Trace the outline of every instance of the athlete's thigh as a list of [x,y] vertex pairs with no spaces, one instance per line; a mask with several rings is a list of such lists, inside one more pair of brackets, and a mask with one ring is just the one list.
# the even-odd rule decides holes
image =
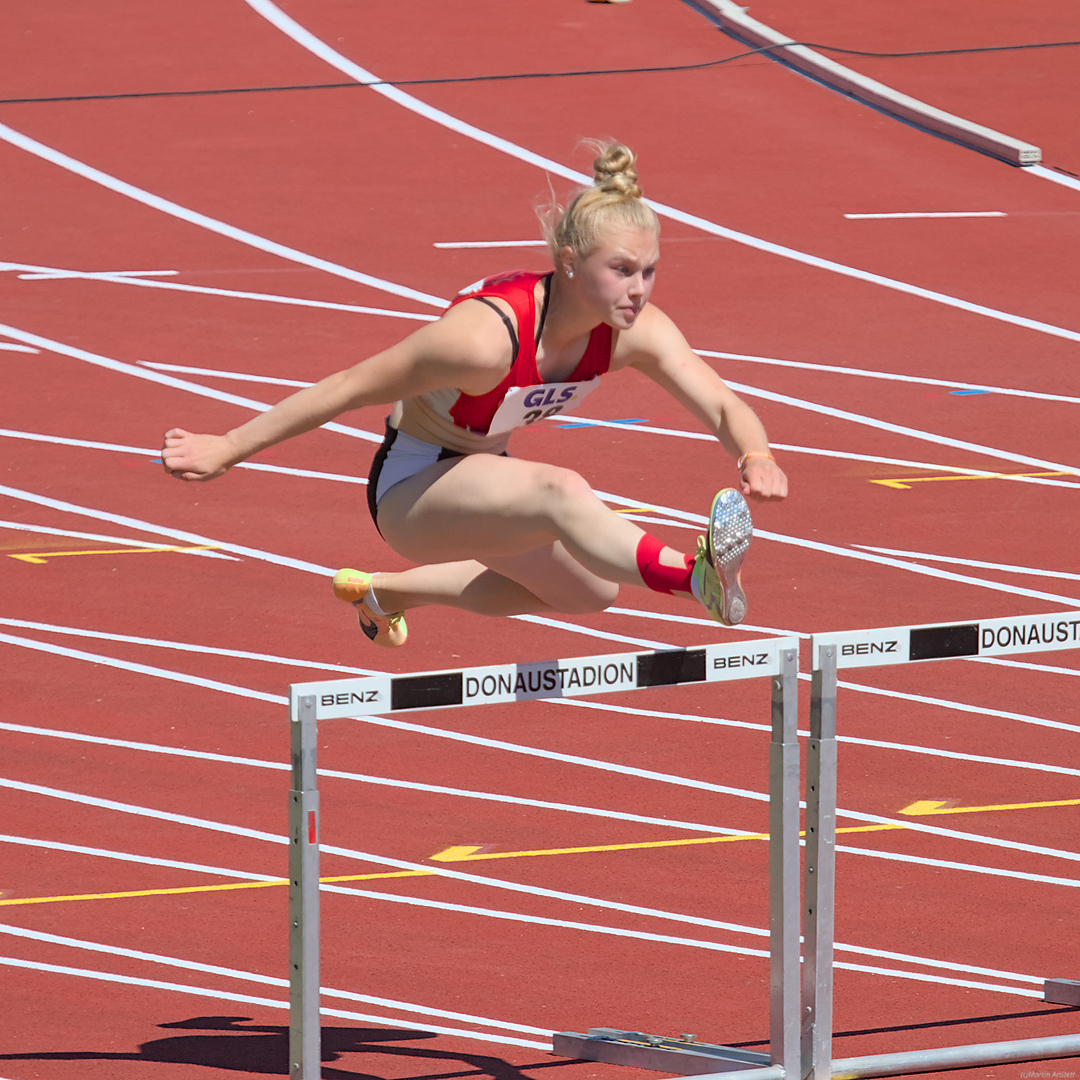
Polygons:
[[551,501],[570,477],[580,482],[576,475],[555,466],[487,454],[477,454],[436,463],[392,487],[379,502],[378,525],[385,540],[400,554],[417,561],[437,562],[476,559],[487,564],[490,558],[522,554],[551,544],[556,538],[549,513]]
[[569,614],[601,611],[616,601],[619,591],[619,585],[600,577],[585,568],[568,553],[558,541],[522,554],[490,558],[484,561],[488,568],[522,585],[555,611]]

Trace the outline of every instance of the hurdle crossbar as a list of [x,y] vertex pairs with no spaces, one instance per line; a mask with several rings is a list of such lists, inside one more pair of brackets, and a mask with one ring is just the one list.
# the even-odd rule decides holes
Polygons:
[[[797,729],[798,639],[773,638],[740,643],[469,668],[395,676],[386,675],[290,685],[293,780],[289,806],[290,846],[289,910],[290,928],[290,1077],[294,1080],[317,1080],[321,1075],[319,933],[319,810],[316,754],[318,721],[383,713],[562,698],[698,683],[769,677],[772,681],[772,742],[770,748],[770,1036],[772,1061],[794,1077],[800,1052],[799,1001],[799,767]],[[711,1068],[746,1068],[747,1057],[744,1053],[728,1064],[717,1058]],[[757,1070],[760,1080],[783,1071]]]
[[807,765],[807,851],[804,890],[805,957],[803,987],[802,1078],[816,1080],[894,1075],[983,1064],[1038,1060],[1080,1054],[1080,1034],[914,1051],[832,1061],[831,1053],[833,974],[833,913],[835,897],[836,726],[838,669],[968,657],[997,656],[1080,648],[1080,611],[937,625],[903,626],[814,635],[811,642],[812,666],[812,693]]

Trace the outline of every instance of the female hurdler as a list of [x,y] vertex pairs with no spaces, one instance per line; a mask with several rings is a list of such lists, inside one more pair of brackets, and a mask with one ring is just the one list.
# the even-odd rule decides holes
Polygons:
[[[348,409],[395,402],[369,477],[368,498],[377,529],[395,551],[420,565],[396,574],[340,570],[332,584],[337,597],[354,605],[365,633],[377,646],[398,647],[406,641],[405,610],[421,605],[443,604],[491,616],[546,612],[579,613],[603,610],[615,601],[621,583],[695,597],[715,620],[730,626],[742,620],[747,607],[738,574],[753,531],[744,495],[760,500],[784,499],[788,487],[757,417],[691,349],[670,319],[649,303],[659,254],[659,221],[641,197],[630,151],[618,144],[604,147],[594,164],[595,182],[578,193],[564,212],[554,208],[543,223],[555,266],[548,274],[519,271],[492,277],[458,295],[444,315],[398,344],[283,400],[270,410],[222,436],[168,430],[162,451],[165,470],[183,481],[206,481],[272,444],[322,425]],[[714,498],[707,531],[694,554],[683,556],[604,505],[581,476],[571,470],[505,456],[511,430],[576,407],[604,373],[630,366],[646,374],[702,421],[737,461],[741,490],[725,489]]]

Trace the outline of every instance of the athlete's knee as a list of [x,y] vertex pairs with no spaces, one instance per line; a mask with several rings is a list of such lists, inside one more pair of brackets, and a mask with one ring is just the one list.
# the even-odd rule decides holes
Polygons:
[[585,501],[595,501],[596,497],[588,483],[580,474],[573,470],[555,466],[544,466],[539,469],[535,478],[536,489],[546,511],[554,517],[581,505]]

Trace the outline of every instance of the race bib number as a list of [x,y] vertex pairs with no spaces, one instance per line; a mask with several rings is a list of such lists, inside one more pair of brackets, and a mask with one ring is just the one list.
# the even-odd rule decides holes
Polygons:
[[599,382],[598,377],[580,382],[563,382],[511,388],[495,413],[488,430],[489,435],[503,434],[519,427],[531,425],[537,421],[576,409]]

